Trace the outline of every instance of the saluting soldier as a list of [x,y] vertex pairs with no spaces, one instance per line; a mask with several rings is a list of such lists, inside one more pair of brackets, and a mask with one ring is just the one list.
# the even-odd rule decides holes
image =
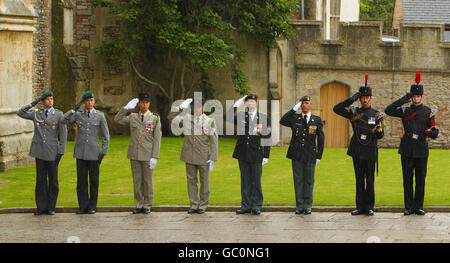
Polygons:
[[[65,152],[67,137],[67,130],[66,125],[62,123],[63,117],[63,113],[59,110],[53,108],[53,92],[45,92],[42,96],[29,104],[21,108],[17,113],[21,118],[32,120],[34,124],[34,133],[30,150],[30,156],[34,157],[36,162],[36,175],[35,198],[37,209],[34,215],[38,215],[45,214],[54,215],[59,191],[58,174],[58,166],[61,158]],[[44,108],[30,112],[27,111],[40,102],[41,101]]]
[[[401,156],[401,160],[403,176],[404,198],[405,208],[404,215],[409,215],[414,213],[418,215],[422,215],[426,214],[423,208],[425,188],[425,181],[427,170],[427,163],[429,152],[427,137],[434,139],[438,138],[439,131],[435,126],[435,116],[438,111],[422,104],[424,91],[423,86],[419,84],[421,76],[418,71],[416,74],[416,83],[411,86],[409,93],[394,102],[387,107],[385,111],[388,115],[401,118],[403,124],[404,134],[400,141],[399,153]],[[415,176],[415,195],[413,192],[413,188],[414,174]],[[412,98],[412,103],[408,106],[403,106],[404,104],[409,103]]]
[[[143,213],[148,215],[151,211],[154,196],[153,189],[153,172],[160,155],[161,133],[161,123],[158,114],[149,111],[150,101],[150,94],[147,92],[142,92],[138,94],[138,98],[133,99],[123,108],[118,112],[114,119],[118,123],[122,125],[129,125],[130,129],[130,140],[127,157],[130,159],[133,176],[134,188],[134,197],[136,208],[133,212],[133,214]],[[130,112],[135,109],[137,104],[139,108],[139,112]]]
[[[337,104],[333,109],[335,113],[350,120],[353,130],[353,134],[348,149],[347,154],[352,157],[356,180],[356,210],[352,211],[351,215],[358,215],[362,214],[373,215],[374,204],[375,200],[374,181],[375,164],[378,160],[378,150],[377,141],[383,137],[384,133],[382,125],[382,121],[385,114],[371,107],[372,89],[367,84],[368,76],[366,73],[365,80],[365,86],[360,87],[359,91],[349,98]],[[359,99],[362,107],[350,106]]]
[[[175,109],[176,111],[169,114],[169,119],[182,118],[184,139],[180,159],[186,163],[186,170],[188,190],[190,205],[189,214],[197,213],[202,214],[207,210],[210,198],[210,173],[218,157],[218,137],[215,126],[215,120],[204,114],[204,107],[205,99],[201,97],[194,97],[194,100],[190,98],[185,100]],[[194,101],[193,114],[187,114],[187,110],[192,102]],[[200,194],[198,190],[198,181],[197,174],[199,174],[200,180]]]
[[241,177],[241,208],[235,212],[239,214],[251,213],[255,215],[259,215],[263,204],[263,194],[261,184],[262,166],[268,163],[270,152],[270,120],[267,115],[257,111],[258,100],[256,94],[250,94],[239,99],[227,113],[227,115],[233,115],[233,112],[245,102],[246,108],[246,112],[238,112],[234,117],[234,121],[237,125],[238,139],[232,157],[238,159]]
[[[292,159],[292,164],[296,202],[296,214],[311,214],[313,199],[313,195],[315,168],[319,163],[322,157],[324,146],[324,137],[323,126],[320,116],[312,115],[311,110],[312,103],[310,96],[303,96],[297,104],[280,119],[280,124],[291,128],[292,132],[292,136],[287,154],[287,158]],[[301,114],[295,113],[301,108]]]
[[[77,192],[79,207],[77,214],[95,214],[97,208],[99,181],[99,170],[102,160],[107,153],[109,145],[110,139],[108,126],[104,114],[94,108],[95,102],[94,94],[89,90],[83,94],[81,101],[76,105],[74,109],[64,114],[64,122],[67,124],[76,123],[78,130],[74,151],[74,158],[76,158],[77,176]],[[84,103],[85,107],[84,111],[78,111],[79,107]],[[99,135],[101,135],[102,143],[102,147],[100,150],[99,139]]]

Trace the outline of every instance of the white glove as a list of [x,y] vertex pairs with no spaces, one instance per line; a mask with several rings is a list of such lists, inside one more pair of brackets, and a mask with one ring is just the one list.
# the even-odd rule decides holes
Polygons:
[[297,103],[293,108],[294,111],[296,111],[301,107],[302,103],[301,101]]
[[241,98],[235,103],[234,103],[233,107],[239,107],[244,103],[245,99],[247,96],[247,95]]
[[138,103],[139,101],[139,99],[137,98],[135,98],[130,101],[128,103],[124,108],[124,109],[129,110],[134,109]]
[[316,159],[316,165],[318,165],[319,164],[321,160],[320,159]]
[[263,158],[262,163],[263,166],[268,163],[269,159],[267,158]]
[[151,158],[149,164],[150,171],[151,169],[152,171],[155,167],[157,163],[157,159],[153,158]]
[[212,171],[213,169],[213,168],[215,161],[211,160],[208,160],[207,163],[209,163],[209,171]]
[[179,107],[181,109],[186,109],[188,108],[190,104],[193,100],[192,98],[189,98],[187,99],[180,104]]

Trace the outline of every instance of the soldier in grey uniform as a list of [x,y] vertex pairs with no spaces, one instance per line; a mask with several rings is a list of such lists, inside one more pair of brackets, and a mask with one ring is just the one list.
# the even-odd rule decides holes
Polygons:
[[[215,120],[209,117],[203,113],[205,99],[194,97],[194,114],[186,114],[190,104],[193,100],[190,98],[186,100],[177,107],[175,112],[169,113],[169,119],[181,118],[183,125],[184,140],[180,159],[186,163],[186,170],[188,190],[190,205],[189,214],[196,213],[203,214],[208,206],[210,197],[209,177],[218,156],[218,137],[215,126]],[[197,173],[200,177],[200,201],[199,199],[198,184]]]
[[[17,113],[21,118],[32,120],[34,124],[35,131],[32,140],[30,151],[30,156],[34,157],[36,161],[36,175],[35,198],[37,210],[33,215],[38,215],[45,214],[54,215],[59,191],[58,176],[58,167],[60,159],[65,152],[67,137],[67,132],[66,125],[62,123],[63,113],[59,110],[53,108],[53,96],[52,92],[45,92],[42,96],[29,104],[21,108]],[[27,111],[35,106],[40,101],[42,101],[44,108],[30,112]]]
[[[134,188],[134,197],[136,208],[132,214],[142,213],[149,214],[153,203],[153,172],[160,154],[161,134],[161,123],[158,115],[149,111],[150,101],[150,94],[144,92],[139,94],[139,97],[132,100],[123,108],[118,112],[114,119],[118,124],[130,126],[130,140],[127,157],[130,159],[133,176]],[[131,111],[135,109],[138,104],[140,111],[136,113],[127,114]]]
[[[77,192],[79,207],[77,214],[95,214],[97,206],[99,182],[99,169],[102,159],[107,153],[110,139],[108,127],[105,117],[103,113],[94,109],[95,100],[94,95],[90,90],[83,94],[82,99],[75,107],[74,109],[64,114],[64,123],[68,124],[72,123],[76,123],[78,131],[74,152],[74,158],[76,158],[77,170]],[[85,111],[77,111],[83,102],[85,105]],[[102,147],[100,150],[99,139],[99,135],[101,135],[102,141]],[[88,187],[89,180],[89,189]]]

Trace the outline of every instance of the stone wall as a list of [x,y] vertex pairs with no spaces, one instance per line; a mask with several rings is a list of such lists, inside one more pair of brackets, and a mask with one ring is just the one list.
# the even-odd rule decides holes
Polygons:
[[28,154],[32,136],[33,126],[32,122],[20,118],[16,115],[16,111],[22,106],[31,102],[32,98],[32,85],[33,45],[34,19],[36,15],[32,7],[29,2],[19,1],[5,0],[0,2],[0,171],[4,171],[8,169],[32,164],[33,160]]
[[[316,22],[298,22],[293,24],[297,32],[293,41],[296,48],[295,61],[297,74],[296,81],[297,92],[301,94],[309,94],[313,97],[314,105],[313,112],[320,113],[320,88],[324,85],[336,81],[344,84],[350,87],[350,94],[356,92],[364,83],[364,74],[369,73],[369,84],[373,90],[373,106],[382,111],[392,102],[407,93],[414,82],[415,72],[421,71],[425,93],[424,104],[439,110],[436,120],[436,125],[440,130],[440,137],[436,140],[430,140],[431,147],[450,148],[449,140],[450,134],[449,106],[450,68],[450,45],[443,42],[444,25],[402,24],[400,32],[400,43],[381,42],[382,24],[377,22],[357,23],[340,23],[340,40],[332,41],[323,41],[321,37],[321,24]],[[381,147],[397,147],[402,135],[401,122],[396,118],[387,118],[385,124],[385,137],[379,143]]]

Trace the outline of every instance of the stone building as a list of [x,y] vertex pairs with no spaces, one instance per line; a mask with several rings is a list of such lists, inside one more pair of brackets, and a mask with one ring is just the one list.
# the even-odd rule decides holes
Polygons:
[[[313,97],[313,113],[320,115],[325,122],[326,147],[346,147],[352,132],[348,122],[331,111],[336,103],[357,91],[364,82],[364,74],[369,74],[369,85],[374,89],[373,103],[375,108],[384,110],[387,105],[407,92],[414,79],[415,72],[420,70],[425,91],[425,103],[440,110],[435,120],[440,130],[439,140],[429,141],[432,147],[449,148],[450,128],[449,112],[450,56],[450,43],[444,41],[445,23],[419,23],[399,22],[397,38],[382,37],[382,22],[359,22],[359,0],[305,0],[303,20],[299,14],[290,21],[297,34],[290,39],[279,39],[278,46],[269,50],[263,49],[252,39],[244,37],[238,41],[247,49],[247,61],[241,68],[247,72],[249,83],[261,99],[279,100],[279,108],[272,109],[272,117],[276,118],[292,108],[300,97],[307,94]],[[157,88],[146,85],[138,79],[129,67],[113,63],[103,56],[96,53],[95,49],[106,39],[121,34],[120,21],[108,13],[107,8],[94,8],[91,0],[27,0],[27,6],[33,5],[35,10],[35,32],[33,40],[32,73],[32,83],[21,87],[29,92],[12,105],[5,107],[3,93],[0,105],[0,123],[20,121],[13,113],[15,109],[29,102],[45,90],[52,90],[55,95],[55,106],[65,111],[73,107],[84,91],[91,90],[96,94],[99,109],[106,112],[112,133],[126,133],[126,129],[113,123],[112,119],[115,113],[141,90],[152,91],[152,111],[159,111],[159,100]],[[23,123],[14,136],[20,137],[22,146],[12,149],[4,142],[11,136],[0,133],[0,164],[12,159],[11,165],[2,165],[3,169],[25,164],[32,130]],[[240,98],[235,92],[227,68],[210,70],[211,81],[216,90],[215,97],[225,105],[226,100]],[[388,117],[385,122],[385,136],[379,143],[381,147],[398,147],[402,133],[400,120]],[[289,142],[291,134],[289,129],[280,127],[274,122],[274,144],[284,145]],[[151,74],[162,83],[168,82],[160,76],[164,68],[153,67]],[[3,112],[9,107],[8,120]],[[0,84],[0,91],[4,92],[4,87]]]

